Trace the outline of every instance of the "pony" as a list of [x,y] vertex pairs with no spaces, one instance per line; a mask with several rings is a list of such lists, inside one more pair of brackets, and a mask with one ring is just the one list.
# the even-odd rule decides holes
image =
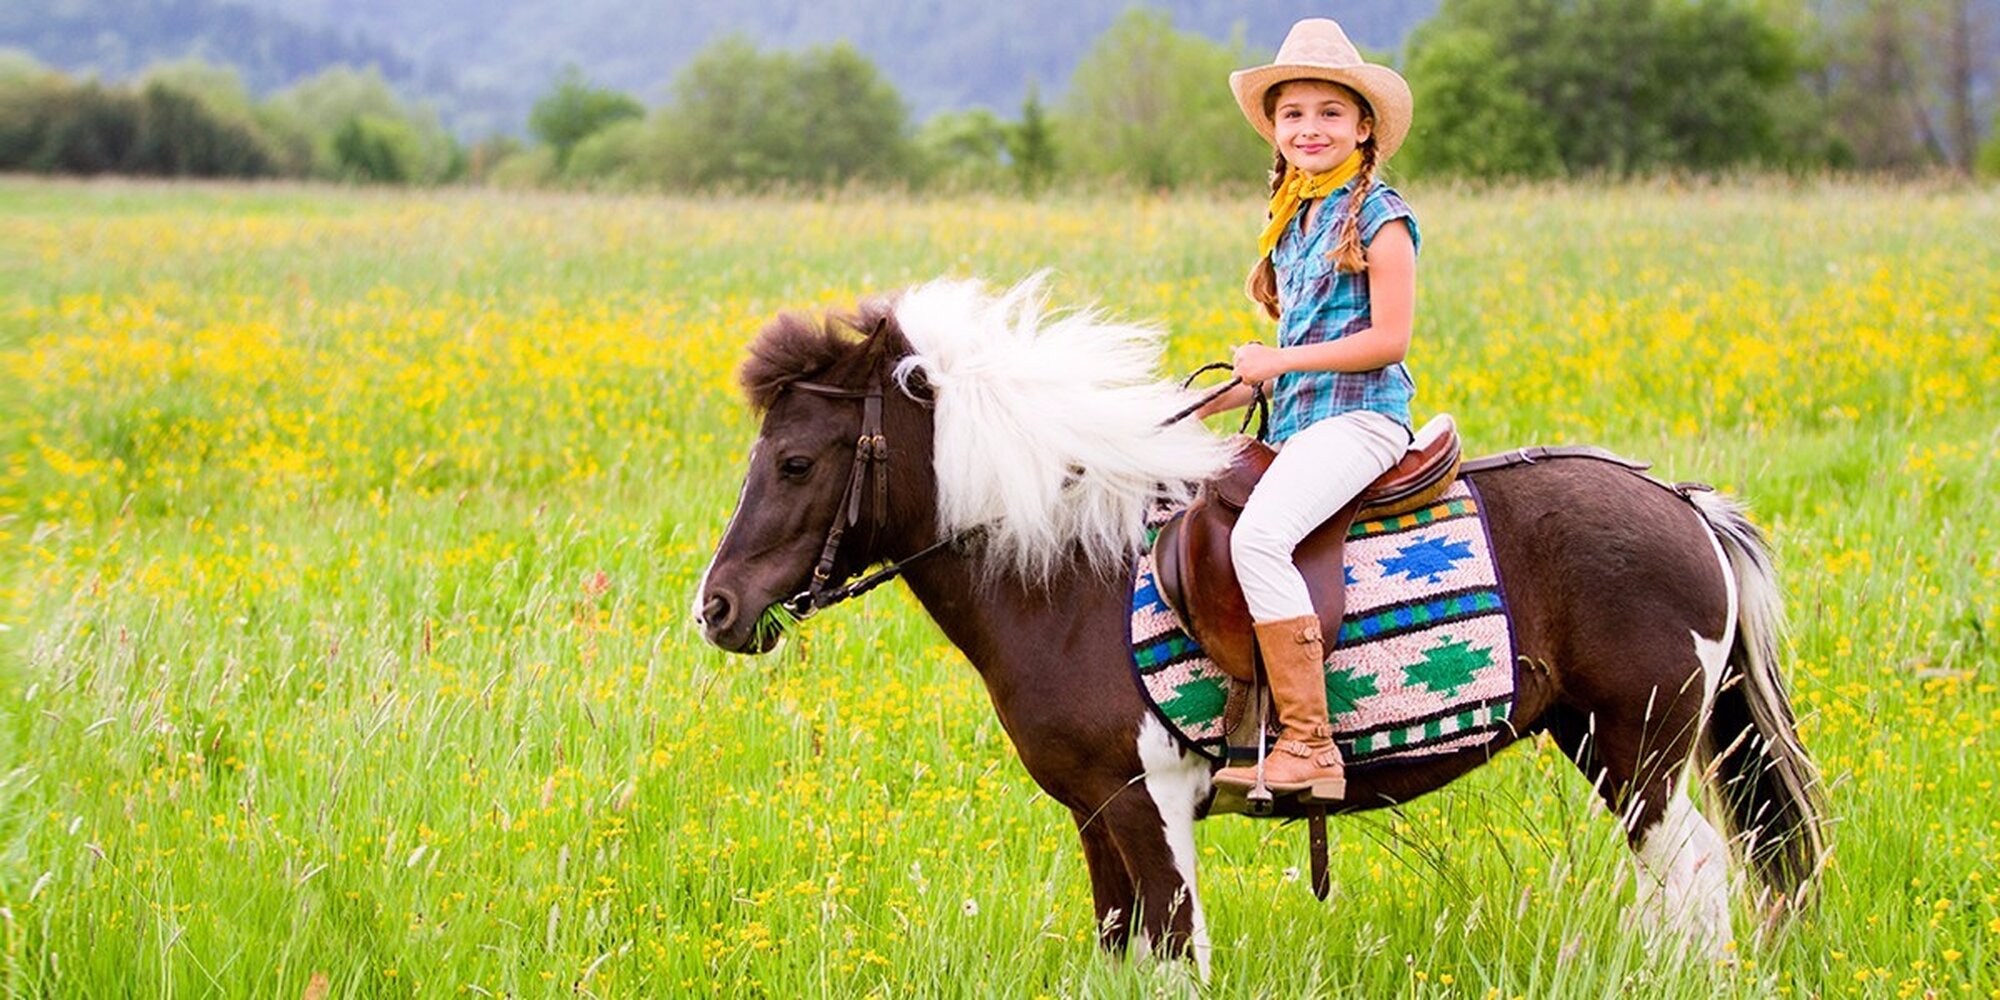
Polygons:
[[[1176,741],[1140,694],[1126,638],[1132,577],[1152,505],[1184,501],[1227,464],[1236,444],[1193,421],[1161,425],[1189,396],[1156,376],[1162,331],[1109,320],[1087,309],[1051,313],[1039,277],[999,294],[972,280],[939,280],[820,317],[786,312],[760,330],[739,373],[742,390],[761,420],[736,508],[697,587],[694,610],[703,637],[727,652],[770,651],[798,619],[898,575],[983,681],[1000,722],[1034,782],[1073,816],[1089,875],[1101,948],[1192,958],[1205,979],[1210,949],[1197,882],[1193,827],[1215,801],[1211,762]],[[1546,731],[1618,818],[1640,874],[1640,908],[1657,934],[1720,957],[1729,941],[1730,842],[1696,806],[1691,791],[1706,781],[1748,866],[1784,905],[1799,906],[1824,859],[1821,783],[1796,729],[1779,670],[1781,601],[1765,540],[1738,502],[1715,491],[1677,490],[1609,462],[1554,458],[1473,472],[1507,597],[1519,668],[1512,724],[1482,748],[1350,769],[1348,794],[1332,811],[1349,813],[1407,802],[1480,766],[1504,746]]]

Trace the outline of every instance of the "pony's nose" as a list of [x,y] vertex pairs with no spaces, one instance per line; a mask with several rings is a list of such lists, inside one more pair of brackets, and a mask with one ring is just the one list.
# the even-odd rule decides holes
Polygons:
[[725,630],[736,620],[736,601],[727,591],[712,590],[701,608],[701,620],[705,628],[712,634]]

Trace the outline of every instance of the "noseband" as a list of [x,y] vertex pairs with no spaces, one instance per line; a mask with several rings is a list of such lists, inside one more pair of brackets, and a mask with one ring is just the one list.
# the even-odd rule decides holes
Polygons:
[[874,483],[870,530],[872,542],[887,524],[889,446],[882,425],[884,391],[880,382],[862,391],[801,380],[790,384],[789,388],[828,398],[863,400],[863,414],[850,475],[807,589],[782,603],[787,611],[802,620],[823,609],[865,593],[899,575],[905,569],[971,534],[965,530],[940,540],[901,561],[894,561],[880,570],[854,580],[852,574],[838,585],[828,589],[844,533],[859,522],[861,502],[871,477]]

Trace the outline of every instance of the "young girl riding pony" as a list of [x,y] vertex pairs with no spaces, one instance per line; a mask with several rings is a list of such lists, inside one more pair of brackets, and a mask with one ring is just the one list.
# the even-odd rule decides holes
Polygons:
[[[1305,582],[1291,559],[1296,545],[1396,462],[1410,444],[1412,381],[1402,362],[1410,342],[1415,294],[1415,262],[1420,238],[1411,208],[1374,175],[1408,134],[1412,109],[1411,89],[1395,70],[1365,62],[1334,20],[1308,18],[1293,26],[1272,64],[1234,72],[1229,83],[1250,124],[1276,148],[1269,217],[1245,291],[1278,323],[1276,348],[1253,342],[1235,349],[1234,372],[1245,383],[1206,407],[1202,415],[1246,405],[1261,384],[1273,405],[1270,438],[1278,456],[1252,492],[1232,533],[1232,557],[1248,603],[1282,732],[1265,764],[1265,785],[1279,793],[1307,791],[1320,798],[1344,798],[1344,765],[1332,737],[1323,672],[1325,642]],[[1255,767],[1231,767],[1217,773],[1215,782],[1249,789],[1256,781]]]

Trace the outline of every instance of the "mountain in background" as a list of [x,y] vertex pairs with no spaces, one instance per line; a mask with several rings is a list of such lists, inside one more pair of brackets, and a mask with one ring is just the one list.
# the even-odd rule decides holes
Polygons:
[[251,91],[266,94],[333,65],[373,66],[411,95],[454,87],[447,73],[427,72],[405,52],[348,28],[305,24],[285,14],[214,0],[10,0],[0,7],[0,48],[20,49],[41,62],[71,73],[114,81],[130,79],[156,63],[193,58],[235,68]]
[[[264,94],[336,64],[375,65],[407,96],[431,103],[460,136],[522,131],[530,105],[552,86],[564,65],[575,64],[591,82],[633,94],[649,105],[663,103],[675,74],[696,52],[733,33],[769,51],[848,42],[883,70],[920,120],[940,110],[985,106],[1010,116],[1034,83],[1046,99],[1058,97],[1079,59],[1132,0],[1023,0],[987,4],[944,0],[772,0],[754,5],[725,0],[12,0],[0,11],[0,47],[15,47],[63,70],[123,80],[155,62],[192,56],[237,67],[253,90]],[[1256,55],[1272,53],[1294,19],[1324,13],[1324,0],[1172,0],[1148,5],[1171,13],[1175,27],[1222,41],[1239,39]],[[1341,5],[1341,23],[1364,48],[1391,49],[1436,8],[1437,0],[1349,0]]]

